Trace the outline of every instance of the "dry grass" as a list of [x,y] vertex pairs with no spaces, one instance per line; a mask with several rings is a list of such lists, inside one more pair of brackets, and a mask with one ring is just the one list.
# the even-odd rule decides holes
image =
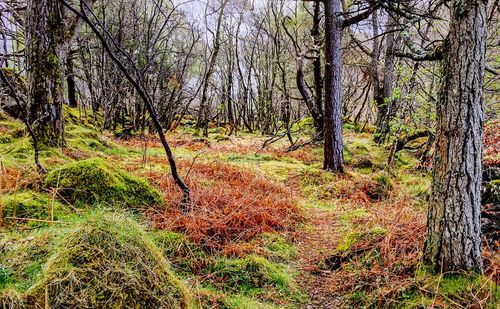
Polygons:
[[40,186],[42,182],[42,178],[40,174],[34,169],[30,166],[23,166],[22,168],[6,167],[0,164],[0,193],[11,193],[18,190],[36,187]]
[[499,154],[500,144],[500,120],[497,119],[492,121],[485,126],[484,142],[485,140],[484,159],[484,165],[489,166],[500,165],[500,158]]
[[283,186],[267,179],[262,175],[252,173],[243,169],[229,164],[219,163],[196,163],[191,167],[191,162],[179,161],[180,170],[191,170],[187,182],[192,191],[191,203],[192,211],[186,216],[180,214],[178,204],[180,197],[178,188],[168,175],[154,171],[147,172],[147,178],[158,186],[163,193],[166,201],[166,209],[149,209],[148,216],[152,219],[154,227],[167,230],[171,230],[185,233],[190,240],[200,244],[210,251],[222,251],[229,255],[237,255],[240,250],[246,251],[244,243],[259,234],[268,232],[293,230],[298,222],[302,220],[301,210],[294,204],[292,193]]
[[422,247],[425,236],[425,215],[415,210],[405,198],[398,201],[389,203],[374,203],[367,209],[368,215],[355,218],[352,222],[357,233],[367,235],[376,227],[383,229],[384,233],[374,237],[368,237],[357,242],[351,247],[350,252],[361,252],[355,256],[342,268],[335,272],[335,284],[332,288],[334,292],[340,294],[361,289],[366,293],[380,288],[384,293],[394,293],[408,286],[411,282],[420,259]]

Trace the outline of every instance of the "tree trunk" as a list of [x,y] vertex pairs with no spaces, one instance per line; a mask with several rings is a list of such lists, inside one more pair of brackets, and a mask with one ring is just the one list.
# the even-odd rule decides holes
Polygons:
[[68,103],[70,107],[77,107],[76,86],[74,75],[74,71],[73,58],[71,53],[70,53],[66,61],[66,79],[68,95]]
[[325,39],[326,43],[325,54],[325,95],[324,136],[325,140],[324,147],[324,169],[334,172],[343,172],[343,157],[342,150],[343,146],[342,133],[342,125],[341,110],[342,106],[341,91],[341,75],[342,71],[341,52],[342,29],[343,31],[342,18],[340,17],[341,9],[340,0],[325,0]]
[[485,62],[486,34],[486,0],[468,0],[451,2],[451,16],[450,33],[445,45],[444,59],[442,64],[443,76],[437,110],[437,138],[433,172],[433,192],[428,213],[427,236],[424,252],[424,261],[438,270],[449,271],[468,270],[482,273],[480,210],[481,202],[480,196],[482,164],[484,103],[482,87]]
[[315,48],[318,48],[317,56],[313,62],[314,87],[315,91],[315,100],[316,108],[319,113],[318,119],[315,119],[316,123],[317,132],[322,134],[324,127],[323,98],[323,83],[322,68],[320,46],[321,46],[320,27],[320,21],[321,3],[316,1],[315,5],[313,19],[313,26],[311,30],[311,34]]
[[64,64],[67,52],[64,40],[62,5],[58,0],[29,0],[27,8],[26,37],[26,49],[28,96],[28,114],[29,120],[33,125],[33,130],[40,144],[52,146],[62,146],[64,129],[62,116]]
[[377,117],[375,137],[375,141],[378,143],[384,143],[390,131],[390,122],[394,112],[394,100],[392,99],[394,80],[394,73],[396,61],[396,58],[393,52],[395,50],[396,40],[396,35],[393,29],[397,26],[397,22],[394,18],[389,16],[389,19],[387,23],[386,31],[390,31],[387,35],[386,51],[385,53],[384,76],[383,85],[376,90],[380,93],[376,97],[375,101],[377,105]]

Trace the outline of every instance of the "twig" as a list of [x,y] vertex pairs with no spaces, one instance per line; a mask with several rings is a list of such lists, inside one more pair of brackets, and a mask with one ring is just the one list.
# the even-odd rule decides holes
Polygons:
[[59,221],[54,221],[39,219],[26,218],[12,217],[6,217],[3,219],[10,219],[15,221],[19,220],[20,221],[32,221],[36,222],[51,223],[67,224],[67,222]]

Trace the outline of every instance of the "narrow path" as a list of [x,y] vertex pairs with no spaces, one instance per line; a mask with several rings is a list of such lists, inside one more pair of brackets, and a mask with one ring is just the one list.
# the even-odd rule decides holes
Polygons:
[[344,302],[336,295],[332,291],[335,284],[335,274],[333,271],[323,270],[319,267],[318,263],[327,257],[329,257],[338,244],[339,237],[338,228],[338,213],[331,210],[325,210],[312,208],[308,210],[309,222],[307,227],[301,232],[297,242],[297,246],[299,251],[298,258],[298,268],[300,272],[298,279],[299,284],[302,290],[308,294],[310,301],[306,308],[341,308]]

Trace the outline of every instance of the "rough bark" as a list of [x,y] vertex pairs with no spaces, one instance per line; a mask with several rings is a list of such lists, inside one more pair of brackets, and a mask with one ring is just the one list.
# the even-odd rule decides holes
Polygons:
[[63,30],[63,6],[56,0],[29,0],[27,8],[26,37],[26,50],[28,97],[28,112],[29,122],[33,124],[34,133],[41,144],[60,147],[63,143],[63,124],[62,115],[63,93],[63,80],[64,74],[63,65],[66,54],[64,39],[65,34]]
[[326,43],[325,48],[325,103],[324,126],[324,136],[325,140],[324,147],[324,169],[334,172],[343,172],[343,156],[342,152],[343,146],[341,109],[342,111],[341,86],[342,60],[341,59],[341,45],[343,25],[343,21],[340,15],[341,11],[341,5],[340,0],[325,0],[325,39]]
[[428,214],[427,235],[424,252],[424,261],[438,270],[449,271],[465,270],[482,272],[481,242],[481,226],[480,221],[483,135],[484,102],[482,85],[485,63],[486,33],[486,0],[464,0],[451,3],[451,20],[449,37],[445,45],[444,59],[442,65],[443,75],[437,110],[437,138],[433,172],[433,191]]

